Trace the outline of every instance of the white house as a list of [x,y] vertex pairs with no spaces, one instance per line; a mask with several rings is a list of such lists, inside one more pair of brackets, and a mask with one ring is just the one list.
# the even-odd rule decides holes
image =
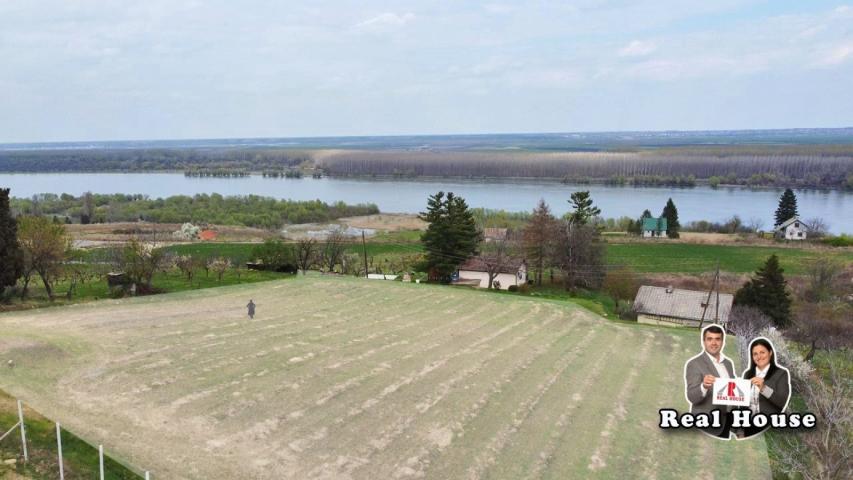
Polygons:
[[696,327],[713,323],[717,320],[720,324],[724,324],[728,321],[733,302],[733,296],[729,294],[719,294],[719,310],[717,310],[717,294],[712,294],[708,302],[708,292],[679,289],[668,287],[641,286],[634,301],[633,308],[637,314],[639,323],[659,325]]
[[[494,280],[494,287],[506,290],[513,285],[522,285],[527,283],[527,266],[526,261],[517,259],[508,259],[500,269]],[[489,277],[487,272],[486,263],[481,257],[472,257],[459,267],[458,274],[459,279],[455,283],[473,285],[483,288],[488,288],[488,283]]]
[[807,227],[796,215],[781,224],[775,228],[774,236],[777,238],[789,240],[805,240],[807,237]]

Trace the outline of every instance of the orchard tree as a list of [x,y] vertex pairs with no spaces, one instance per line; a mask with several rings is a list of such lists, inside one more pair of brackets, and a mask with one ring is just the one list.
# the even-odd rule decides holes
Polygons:
[[798,215],[797,204],[797,200],[793,191],[789,188],[784,191],[784,192],[779,201],[778,207],[775,213],[775,222],[774,226],[777,227],[791,218]]
[[71,243],[63,224],[57,224],[45,217],[26,216],[19,219],[18,232],[19,241],[24,254],[25,265],[24,269],[38,274],[42,281],[49,298],[53,300],[53,292],[52,285],[61,271],[62,265],[70,248]]

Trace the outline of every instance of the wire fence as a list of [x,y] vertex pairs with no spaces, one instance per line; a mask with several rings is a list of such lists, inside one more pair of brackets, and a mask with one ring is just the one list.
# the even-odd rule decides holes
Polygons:
[[[18,421],[9,429],[0,435],[0,442],[12,440],[5,440],[8,438],[17,438],[16,432],[20,431],[21,454],[21,458],[25,464],[30,462],[30,453],[28,448],[27,429],[22,400],[16,399],[18,417]],[[65,480],[65,473],[66,463],[63,458],[62,439],[62,428],[59,422],[55,422],[55,432],[57,452],[58,476],[59,480]],[[104,453],[104,449],[103,444],[98,444],[98,471],[100,480],[105,480]],[[151,480],[150,472],[146,470],[141,476],[146,480]]]

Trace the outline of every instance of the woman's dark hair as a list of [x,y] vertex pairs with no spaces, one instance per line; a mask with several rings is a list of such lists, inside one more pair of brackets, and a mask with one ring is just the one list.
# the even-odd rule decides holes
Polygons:
[[752,357],[753,350],[756,345],[760,345],[766,348],[771,354],[771,356],[768,370],[765,378],[769,378],[778,368],[776,361],[776,354],[770,342],[766,338],[758,337],[751,342],[749,348],[749,369],[744,374],[743,378],[752,379],[756,374],[756,366]]

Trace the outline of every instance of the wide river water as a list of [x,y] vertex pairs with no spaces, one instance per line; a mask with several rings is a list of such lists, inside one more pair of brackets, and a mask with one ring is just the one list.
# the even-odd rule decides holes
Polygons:
[[[547,202],[555,214],[561,215],[569,209],[568,198],[576,190],[589,190],[603,217],[638,216],[646,209],[659,216],[668,198],[672,198],[677,207],[681,224],[696,220],[724,221],[737,213],[745,223],[754,217],[763,220],[765,230],[771,227],[781,190],[734,187],[709,188],[627,187],[600,185],[568,185],[555,182],[518,181],[414,180],[389,180],[334,178],[273,179],[255,175],[245,178],[191,178],[179,173],[139,173],[7,174],[0,174],[0,188],[11,187],[13,197],[28,197],[38,193],[67,193],[79,196],[82,192],[144,194],[152,198],[203,193],[218,193],[224,195],[259,195],[292,200],[321,200],[325,202],[375,203],[382,212],[416,213],[425,209],[427,197],[440,190],[453,192],[464,197],[470,206],[511,211],[531,211],[541,197]],[[796,190],[801,218],[821,217],[828,223],[833,233],[853,233],[853,193],[838,191]]]

